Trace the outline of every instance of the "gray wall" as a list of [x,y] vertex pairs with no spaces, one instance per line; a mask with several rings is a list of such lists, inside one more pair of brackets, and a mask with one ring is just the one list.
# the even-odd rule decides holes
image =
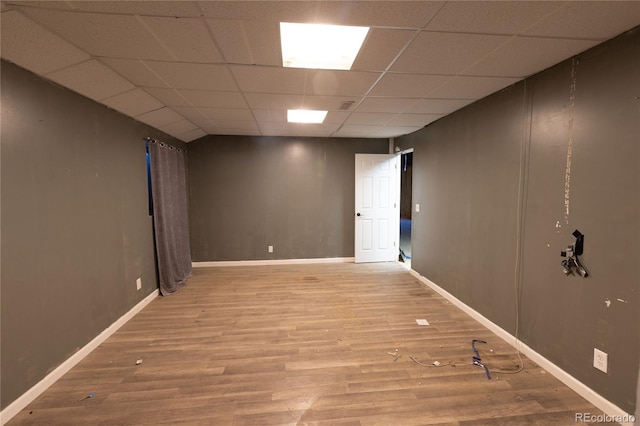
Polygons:
[[[421,203],[421,212],[413,214],[412,267],[511,333],[515,332],[515,275],[518,246],[522,252],[520,274],[520,338],[529,346],[585,384],[629,413],[635,412],[640,346],[640,261],[639,241],[640,229],[640,27],[621,36],[506,89],[442,119],[413,134],[396,140],[401,149],[414,148],[413,203]],[[577,228],[585,235],[585,250],[581,260],[592,275],[586,279],[562,274],[560,251],[575,240],[570,234]],[[606,375],[592,367],[594,346],[609,354],[609,371]],[[568,225],[565,219],[565,181],[569,139],[572,143]],[[525,179],[520,189],[520,171]],[[519,234],[518,223],[524,224]]]
[[[1,297],[1,405],[3,409],[157,288],[153,248],[152,223],[149,215],[144,136],[172,141],[163,134],[79,95],[53,85],[14,65],[3,61],[1,67],[2,105],[1,152]],[[135,282],[140,276],[143,289],[137,292]]]
[[[354,257],[354,205],[355,153],[388,153],[387,139],[273,138],[269,137],[209,136],[189,144],[190,215],[192,258],[194,262],[201,261]],[[268,244],[274,246],[274,253],[267,253]]]

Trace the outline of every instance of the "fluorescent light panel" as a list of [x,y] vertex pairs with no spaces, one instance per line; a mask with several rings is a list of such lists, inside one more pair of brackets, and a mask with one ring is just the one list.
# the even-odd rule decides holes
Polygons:
[[322,123],[327,115],[328,111],[314,110],[287,110],[287,121],[294,123]]
[[289,23],[281,22],[280,27],[283,62],[283,67],[344,70],[350,70],[353,63],[369,30],[369,27],[342,26],[334,25]]

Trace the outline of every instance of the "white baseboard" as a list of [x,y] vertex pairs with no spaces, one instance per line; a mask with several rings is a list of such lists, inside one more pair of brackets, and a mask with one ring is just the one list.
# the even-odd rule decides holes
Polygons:
[[39,382],[22,395],[0,412],[0,425],[5,425],[8,421],[25,408],[47,389],[88,355],[102,343],[158,296],[159,291],[155,290],[136,305],[130,310],[103,331],[96,337],[66,360],[59,366],[46,376]]
[[338,258],[323,258],[301,259],[285,259],[263,260],[221,261],[193,262],[192,265],[194,268],[205,267],[215,267],[238,266],[256,266],[279,265],[311,264],[334,263],[353,263],[356,258],[350,257]]
[[466,313],[506,342],[511,345],[534,362],[602,411],[613,419],[628,419],[632,421],[628,422],[619,422],[624,426],[633,426],[633,415],[627,413],[616,405],[606,399],[547,359],[511,334],[485,317],[481,314],[458,299],[450,293],[412,269],[409,272],[420,281]]

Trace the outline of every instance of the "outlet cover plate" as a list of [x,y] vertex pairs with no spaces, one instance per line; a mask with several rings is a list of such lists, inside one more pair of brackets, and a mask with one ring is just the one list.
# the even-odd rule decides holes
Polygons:
[[605,373],[607,373],[608,363],[608,354],[596,348],[594,348],[594,357],[593,366],[597,369]]

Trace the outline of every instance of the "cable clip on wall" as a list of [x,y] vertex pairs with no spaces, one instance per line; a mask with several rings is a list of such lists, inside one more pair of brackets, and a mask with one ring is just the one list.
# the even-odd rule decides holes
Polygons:
[[583,254],[584,235],[577,230],[575,230],[572,235],[576,238],[576,242],[568,246],[566,251],[562,251],[561,256],[565,258],[561,263],[565,275],[573,275],[575,270],[583,277],[588,277],[589,274],[581,263],[578,256]]

